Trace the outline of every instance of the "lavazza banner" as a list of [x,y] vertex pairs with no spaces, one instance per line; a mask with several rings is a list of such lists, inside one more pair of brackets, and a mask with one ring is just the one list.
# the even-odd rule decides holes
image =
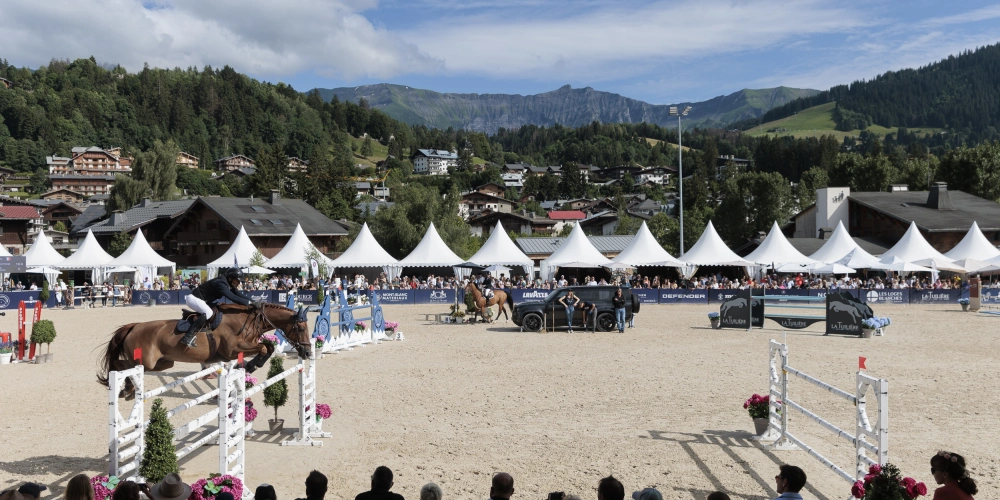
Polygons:
[[532,301],[543,301],[549,294],[552,290],[538,289],[513,289],[513,300],[515,304]]

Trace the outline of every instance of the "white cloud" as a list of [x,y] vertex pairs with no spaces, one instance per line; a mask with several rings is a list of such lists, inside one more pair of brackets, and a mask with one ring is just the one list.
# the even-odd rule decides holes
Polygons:
[[564,8],[546,18],[547,11],[528,19],[484,14],[466,18],[453,17],[446,23],[436,22],[418,25],[401,34],[432,56],[443,60],[447,69],[455,73],[470,73],[494,76],[601,81],[643,74],[667,62],[694,62],[703,57],[754,50],[810,35],[850,31],[868,24],[863,13],[816,0],[792,0],[784,2],[708,0],[686,2],[660,2],[642,5],[603,5],[566,17]]
[[144,63],[157,67],[228,65],[260,77],[288,77],[298,73],[314,71],[325,76],[346,79],[363,77],[386,78],[419,68],[432,69],[442,64],[388,31],[375,27],[360,13],[376,6],[375,0],[287,0],[278,2],[259,0],[162,0],[154,4],[130,0],[6,0],[0,16],[0,32],[4,33],[3,56],[18,65],[39,66],[54,58],[73,58],[95,56],[100,62],[119,63],[131,70],[141,69]]
[[920,24],[921,27],[937,27],[951,25],[972,23],[1000,18],[1000,5],[993,5],[959,14],[932,19],[929,19]]

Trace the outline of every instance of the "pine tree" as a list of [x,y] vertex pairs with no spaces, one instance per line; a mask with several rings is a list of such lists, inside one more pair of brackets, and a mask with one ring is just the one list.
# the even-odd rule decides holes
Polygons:
[[167,474],[179,472],[175,447],[173,443],[173,429],[163,405],[162,399],[158,398],[154,402],[151,410],[150,421],[145,433],[145,447],[139,471],[139,475],[145,478],[150,483],[160,482]]
[[366,136],[364,140],[360,149],[360,155],[366,158],[373,156],[374,153],[373,148],[372,140],[370,136]]

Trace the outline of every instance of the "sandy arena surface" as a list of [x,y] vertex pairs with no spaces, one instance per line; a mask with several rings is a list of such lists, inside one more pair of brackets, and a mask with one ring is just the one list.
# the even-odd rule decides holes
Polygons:
[[[387,306],[386,319],[399,321],[407,339],[326,356],[319,363],[320,401],[330,404],[335,416],[323,426],[334,433],[320,448],[280,447],[281,438],[261,432],[273,410],[258,402],[257,435],[247,443],[247,482],[252,488],[263,482],[274,484],[281,500],[304,496],[303,478],[314,468],[330,479],[328,498],[349,499],[367,489],[372,469],[384,463],[396,473],[394,490],[413,500],[425,482],[438,482],[448,499],[487,498],[491,474],[503,470],[515,476],[515,498],[544,498],[549,491],[565,491],[593,500],[598,479],[611,473],[622,480],[628,492],[654,485],[669,499],[702,499],[714,489],[726,490],[734,498],[774,498],[774,476],[780,463],[800,464],[810,477],[807,498],[844,499],[850,486],[803,451],[765,451],[749,439],[753,426],[741,403],[753,392],[766,392],[767,342],[784,336],[770,321],[766,330],[709,330],[706,305],[643,306],[635,328],[624,333],[520,333],[511,325],[437,325],[425,321],[423,313],[437,306]],[[852,393],[858,355],[869,357],[868,373],[890,381],[890,461],[934,489],[928,458],[942,447],[967,456],[982,498],[999,498],[997,433],[1000,401],[996,358],[1000,318],[961,312],[956,304],[935,306],[875,306],[876,314],[894,319],[887,336],[868,339],[821,335],[820,325],[787,333],[791,365]],[[53,364],[20,364],[0,367],[3,385],[0,409],[0,490],[29,479],[50,486],[49,496],[61,494],[69,478],[78,473],[107,473],[107,391],[94,381],[98,349],[116,326],[131,321],[174,317],[179,307],[44,310],[57,327]],[[806,407],[853,433],[854,407],[797,379],[790,381],[790,393]],[[803,417],[793,414],[792,431],[849,471],[853,463],[850,445]],[[217,469],[217,447],[207,445],[182,464],[182,476],[190,482]],[[294,381],[287,406],[279,411],[287,426],[297,427]],[[175,417],[175,426],[207,411],[207,405]],[[16,311],[0,319],[0,331],[14,331]],[[194,372],[196,365],[178,365],[168,376]],[[186,388],[188,394],[212,387],[203,380]],[[148,376],[147,390],[169,377]]]

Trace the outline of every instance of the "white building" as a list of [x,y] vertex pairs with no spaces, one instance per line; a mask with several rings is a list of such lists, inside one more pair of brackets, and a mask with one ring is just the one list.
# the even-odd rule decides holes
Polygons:
[[443,150],[425,149],[419,149],[413,158],[414,173],[418,174],[433,175],[447,175],[449,168],[457,167],[458,156],[457,152],[452,152]]

